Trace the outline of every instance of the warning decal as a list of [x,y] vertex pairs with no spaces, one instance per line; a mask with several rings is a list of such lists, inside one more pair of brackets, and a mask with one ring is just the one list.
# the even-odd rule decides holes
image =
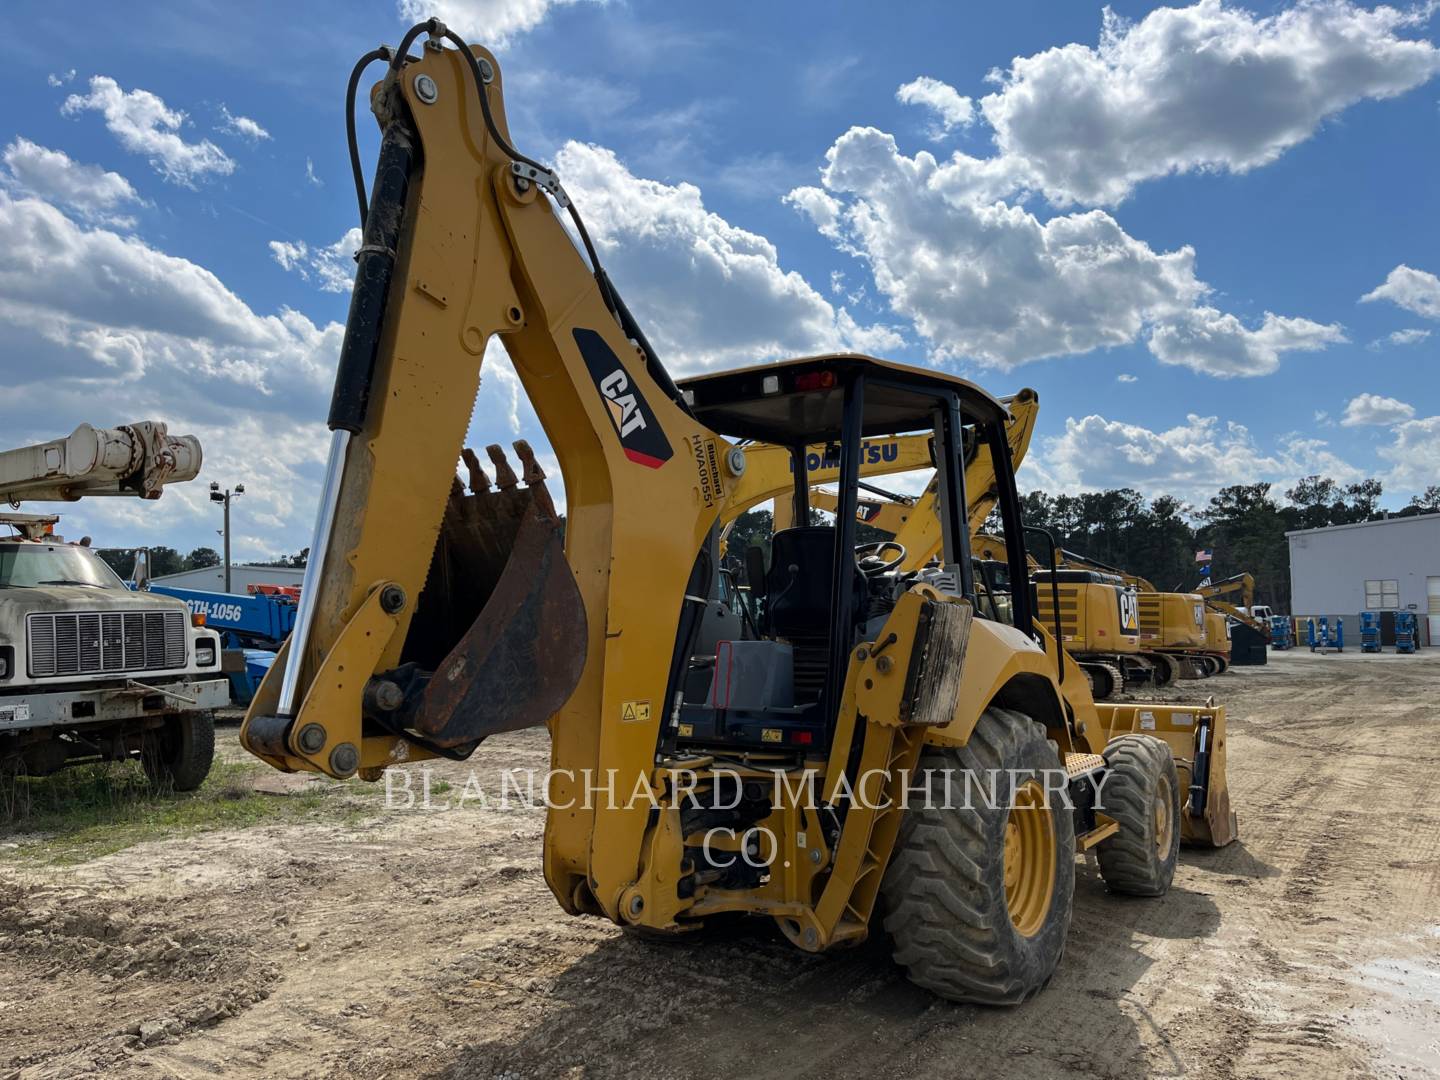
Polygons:
[[651,717],[651,706],[649,700],[634,700],[624,702],[622,706],[622,722],[630,723],[635,722],[639,723],[648,722]]

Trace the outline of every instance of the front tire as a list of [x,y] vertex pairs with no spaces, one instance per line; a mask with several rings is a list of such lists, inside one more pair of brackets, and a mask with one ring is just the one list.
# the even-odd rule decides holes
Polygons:
[[211,712],[191,712],[170,715],[161,728],[147,734],[141,753],[142,764],[152,785],[159,787],[168,785],[176,791],[186,792],[198,789],[209,773],[214,753],[214,720]]
[[1119,832],[1095,846],[1102,877],[1110,891],[1140,896],[1159,897],[1169,891],[1177,866],[1181,832],[1179,779],[1170,747],[1163,740],[1145,735],[1129,734],[1112,740],[1103,751],[1109,774],[1102,789],[1102,812],[1119,822]]
[[[1043,726],[1021,713],[992,707],[982,717],[964,748],[926,748],[916,769],[927,785],[926,798],[906,811],[895,851],[882,886],[886,928],[892,938],[895,959],[914,982],[950,1000],[988,1004],[1018,1004],[1046,986],[1061,960],[1071,917],[1074,883],[1074,826],[1072,813],[1064,805],[1045,806],[1044,773],[1063,768]],[[992,775],[1000,778],[995,799],[989,801],[987,783]]]

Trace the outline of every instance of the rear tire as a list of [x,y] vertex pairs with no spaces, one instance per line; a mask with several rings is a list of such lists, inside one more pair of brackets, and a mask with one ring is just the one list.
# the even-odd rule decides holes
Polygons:
[[214,751],[214,720],[211,712],[192,712],[169,715],[162,727],[148,734],[142,747],[141,760],[148,778],[154,786],[170,785],[175,791],[186,792],[196,790],[203,783],[211,767]]
[[[882,888],[885,927],[892,939],[895,959],[915,983],[951,1000],[989,1004],[1018,1004],[1047,985],[1061,959],[1071,917],[1074,883],[1074,821],[1068,806],[1034,804],[1034,789],[1043,787],[1043,772],[1063,768],[1043,726],[1021,713],[992,707],[986,710],[964,748],[925,748],[916,771],[927,783],[926,799],[907,810]],[[993,808],[987,800],[990,770],[1002,770]],[[1006,770],[1014,770],[1014,797]],[[976,781],[966,789],[965,773]]]
[[1104,755],[1109,773],[1102,790],[1103,813],[1118,821],[1120,832],[1096,845],[1100,871],[1109,890],[1132,895],[1154,897],[1164,895],[1170,888],[1177,865],[1181,831],[1179,779],[1170,747],[1162,740],[1150,736],[1132,734],[1118,737],[1105,746]]

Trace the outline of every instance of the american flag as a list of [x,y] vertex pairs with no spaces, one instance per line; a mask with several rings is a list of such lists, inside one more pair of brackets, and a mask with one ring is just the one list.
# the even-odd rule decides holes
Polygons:
[[1213,557],[1213,549],[1202,549],[1195,552],[1195,562],[1200,563],[1210,562]]

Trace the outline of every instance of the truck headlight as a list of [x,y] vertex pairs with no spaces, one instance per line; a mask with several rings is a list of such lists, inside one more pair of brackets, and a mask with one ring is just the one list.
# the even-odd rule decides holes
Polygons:
[[216,661],[216,651],[214,639],[203,639],[196,642],[196,666],[205,667],[215,666]]

